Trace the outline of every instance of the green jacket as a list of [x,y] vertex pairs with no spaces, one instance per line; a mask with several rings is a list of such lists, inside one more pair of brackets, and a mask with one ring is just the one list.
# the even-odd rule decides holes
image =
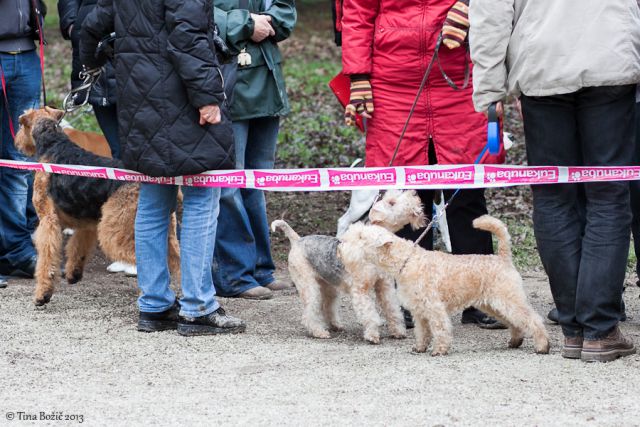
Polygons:
[[[233,121],[243,120],[260,117],[287,115],[290,111],[281,64],[282,58],[277,43],[286,39],[290,36],[297,19],[295,0],[273,0],[268,10],[264,10],[265,0],[248,0],[249,10],[239,8],[240,0],[214,0],[214,19],[220,31],[233,53],[238,54],[244,47],[251,57],[251,65],[238,67],[236,85],[234,89],[231,110],[231,117]],[[255,43],[250,39],[254,29],[254,22],[249,13],[267,14],[271,16],[275,34],[260,43]]]

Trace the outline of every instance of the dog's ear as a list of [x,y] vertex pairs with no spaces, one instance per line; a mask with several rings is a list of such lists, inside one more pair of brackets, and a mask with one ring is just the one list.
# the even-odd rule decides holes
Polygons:
[[19,116],[19,124],[22,126],[28,127],[31,123],[33,119],[33,117],[36,113],[36,111],[32,109],[27,109],[23,114]]
[[413,209],[410,221],[410,224],[413,230],[416,230],[426,226],[426,217],[424,213],[424,211],[421,206],[420,206],[419,210],[418,208]]
[[393,242],[393,235],[385,230],[385,232],[383,232],[377,233],[373,243],[376,248],[385,247],[391,245]]
[[64,115],[64,111],[53,108],[46,106],[45,107],[45,111],[51,115],[53,119],[57,121],[56,122],[60,121]]

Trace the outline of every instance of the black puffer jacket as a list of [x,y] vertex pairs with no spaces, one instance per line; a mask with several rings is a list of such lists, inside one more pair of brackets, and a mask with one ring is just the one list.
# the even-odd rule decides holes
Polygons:
[[[63,38],[72,40],[72,61],[71,84],[72,88],[76,88],[82,83],[79,74],[82,70],[82,65],[79,58],[79,50],[80,32],[82,24],[87,15],[97,5],[97,0],[58,0],[58,6],[60,29]],[[109,60],[105,65],[102,74],[90,92],[89,103],[93,105],[103,106],[115,105],[117,100],[116,91],[115,69]],[[85,94],[79,94],[78,99],[83,101]],[[71,33],[68,32],[73,24]]]
[[[123,161],[127,167],[152,176],[174,176],[184,174],[193,174],[215,169],[232,169],[234,165],[232,129],[225,106],[224,88],[213,45],[213,22],[212,2],[203,0],[148,0],[142,1],[120,0],[99,0],[96,8],[89,13],[82,26],[80,50],[80,61],[91,69],[100,66],[105,61],[95,57],[96,46],[102,37],[116,30],[115,57],[120,135],[123,146]],[[198,108],[210,104],[221,105],[223,120],[221,124],[200,126]]]

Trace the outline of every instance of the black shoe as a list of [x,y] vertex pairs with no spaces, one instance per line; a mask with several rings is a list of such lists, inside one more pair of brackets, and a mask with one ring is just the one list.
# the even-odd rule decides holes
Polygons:
[[165,311],[156,313],[144,312],[140,312],[137,330],[143,332],[156,332],[168,330],[173,330],[177,328],[180,307],[177,301],[171,308]]
[[557,324],[559,323],[559,317],[557,308],[552,308],[547,315],[547,319],[551,322]]
[[485,329],[507,329],[507,326],[500,322],[494,318],[479,310],[473,307],[468,307],[470,308],[465,309],[462,314],[461,323],[466,324],[475,324],[479,327]]
[[246,324],[241,320],[232,316],[227,315],[221,306],[215,311],[207,315],[199,317],[188,317],[180,316],[178,321],[177,332],[181,335],[186,336],[209,335],[232,333],[240,333],[244,332],[246,328]]
[[8,280],[4,277],[0,276],[0,289],[5,288],[8,286]]
[[415,325],[414,326],[414,321],[410,312],[402,307],[403,316],[404,316],[405,325],[407,329],[413,329]]
[[34,254],[30,259],[26,261],[21,264],[14,266],[3,266],[0,270],[0,275],[7,276],[19,277],[24,278],[34,278],[36,266],[37,258]]

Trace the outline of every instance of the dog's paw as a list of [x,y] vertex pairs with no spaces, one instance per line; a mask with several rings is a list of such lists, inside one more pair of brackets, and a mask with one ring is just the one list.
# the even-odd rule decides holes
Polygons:
[[448,348],[439,346],[438,346],[434,348],[431,354],[431,356],[435,357],[438,356],[443,356],[448,354]]
[[523,343],[523,338],[521,337],[517,338],[511,338],[508,344],[508,347],[511,348],[519,348]]
[[49,302],[50,302],[52,296],[52,292],[46,292],[41,294],[37,294],[34,298],[34,302],[35,306],[43,306]]
[[376,344],[376,345],[380,343],[380,338],[379,334],[365,334],[363,338],[371,344]]
[[331,337],[329,331],[316,331],[312,333],[312,335],[314,338],[323,339],[330,339]]
[[546,342],[546,344],[539,346],[535,346],[535,352],[538,354],[548,354],[550,350],[550,346],[549,342]]
[[406,332],[395,332],[390,334],[390,338],[397,339],[405,339],[407,336]]
[[344,325],[340,324],[332,324],[330,328],[331,331],[340,332],[340,331],[344,331],[345,328]]
[[82,279],[83,275],[83,271],[81,270],[73,270],[71,273],[66,275],[66,277],[68,284],[75,284],[79,282]]
[[427,347],[425,346],[417,346],[417,345],[412,347],[412,353],[420,354],[421,353],[425,353],[427,349]]

